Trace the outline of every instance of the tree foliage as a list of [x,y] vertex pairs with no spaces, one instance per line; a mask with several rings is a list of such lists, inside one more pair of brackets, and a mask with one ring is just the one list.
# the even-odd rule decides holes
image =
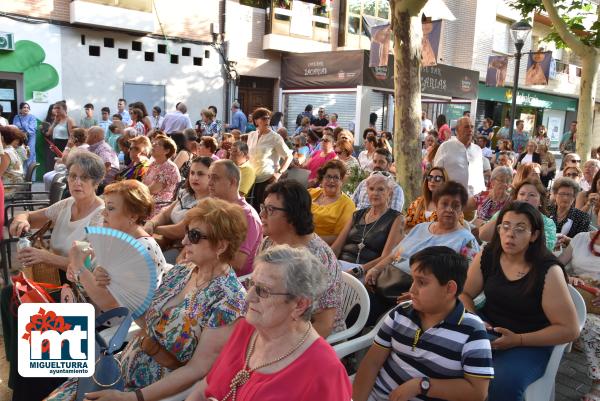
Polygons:
[[[598,6],[593,5],[590,1],[580,0],[555,0],[554,5],[560,16],[571,32],[577,35],[579,40],[587,46],[600,48],[600,20],[598,12]],[[524,16],[536,13],[545,13],[546,10],[541,0],[512,0],[510,3],[511,7],[518,10]],[[553,25],[550,35],[549,33],[543,40],[547,42],[554,42],[558,48],[564,48],[568,47]]]

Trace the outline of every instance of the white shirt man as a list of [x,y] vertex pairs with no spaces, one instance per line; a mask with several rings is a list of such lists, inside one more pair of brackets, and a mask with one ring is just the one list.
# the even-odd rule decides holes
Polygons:
[[450,179],[458,182],[464,185],[467,189],[470,195],[475,195],[486,190],[483,171],[482,149],[477,145],[472,143],[473,135],[473,126],[469,118],[462,117],[458,122],[456,128],[457,135],[449,140],[443,143],[439,148],[434,159],[434,166],[445,168]]
[[187,108],[185,104],[179,103],[176,108],[176,111],[167,113],[165,116],[161,126],[161,130],[166,133],[169,134],[176,132],[181,132],[188,128],[192,128],[192,124],[190,119],[187,114]]
[[427,133],[433,128],[433,124],[431,120],[427,118],[427,116],[425,112],[422,112],[421,122],[422,132],[423,133]]

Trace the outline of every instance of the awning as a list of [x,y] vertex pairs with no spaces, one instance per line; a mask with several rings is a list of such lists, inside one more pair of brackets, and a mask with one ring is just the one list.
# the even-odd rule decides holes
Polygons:
[[[577,99],[526,90],[519,88],[517,98],[517,105],[557,110],[573,111],[577,111]],[[479,100],[487,100],[508,103],[512,103],[512,88],[500,87],[487,87],[484,83],[479,83]]]
[[[369,67],[369,51],[363,50],[289,54],[282,57],[281,89],[317,89],[340,88],[354,88],[361,85],[387,89],[394,89],[393,70],[394,61],[393,56],[389,56],[388,67],[381,67],[373,68]],[[473,100],[477,98],[479,72],[445,65],[439,64],[435,66],[421,68],[421,92],[426,94]]]

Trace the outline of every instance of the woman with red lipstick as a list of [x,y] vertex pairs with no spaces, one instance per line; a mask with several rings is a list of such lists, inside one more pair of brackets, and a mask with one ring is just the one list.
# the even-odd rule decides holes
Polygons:
[[544,226],[540,211],[529,203],[516,201],[509,204],[501,211],[496,222],[496,230],[491,241],[470,265],[465,286],[460,299],[469,311],[477,313],[473,300],[483,291],[487,300],[480,311],[492,341],[495,376],[490,385],[488,396],[488,401],[521,400],[527,387],[544,374],[553,346],[570,342],[579,336],[578,322],[574,304],[568,290],[564,272],[559,262],[545,246]]

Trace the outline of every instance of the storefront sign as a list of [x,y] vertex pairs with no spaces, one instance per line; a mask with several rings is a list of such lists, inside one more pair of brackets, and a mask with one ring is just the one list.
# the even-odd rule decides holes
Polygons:
[[423,67],[421,71],[421,92],[425,94],[438,95],[457,98],[468,99],[477,99],[479,72],[440,64],[435,65],[437,66]]
[[364,54],[362,51],[345,51],[343,52],[330,52],[312,53],[292,54],[283,57],[282,62],[281,86],[283,89],[316,88],[344,88],[355,87],[362,84],[362,73]]
[[[392,55],[388,55],[388,67],[369,67],[370,52],[359,50],[357,51],[347,51],[291,54],[284,56],[282,60],[281,85],[282,89],[355,88],[359,85],[388,89],[394,89],[393,72],[394,61]],[[479,72],[440,64],[434,66],[421,68],[421,90],[423,94],[435,95],[472,100],[477,98]]]
[[[547,109],[573,111],[577,111],[577,100],[575,99],[525,90],[518,90],[517,97],[517,105],[534,107]],[[512,99],[513,93],[511,88],[501,88],[487,87],[483,84],[479,84],[479,99],[494,101],[505,103],[511,103]]]

